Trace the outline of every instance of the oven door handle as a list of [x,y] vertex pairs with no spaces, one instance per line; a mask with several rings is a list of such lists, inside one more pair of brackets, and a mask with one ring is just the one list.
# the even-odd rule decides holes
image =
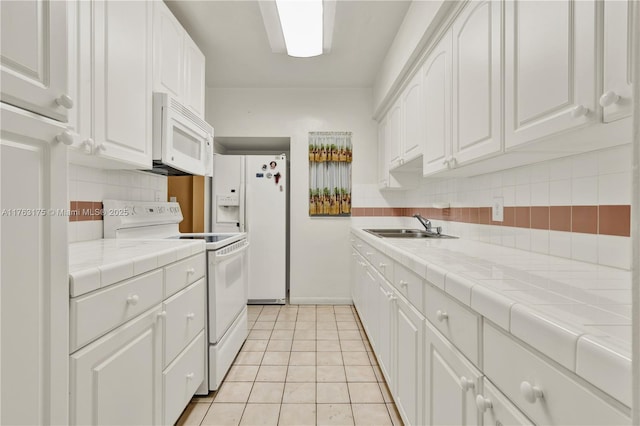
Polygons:
[[249,243],[247,242],[246,244],[241,247],[241,248],[225,254],[218,254],[214,252],[215,256],[215,260],[216,262],[221,261],[227,258],[232,257],[244,251],[249,247]]

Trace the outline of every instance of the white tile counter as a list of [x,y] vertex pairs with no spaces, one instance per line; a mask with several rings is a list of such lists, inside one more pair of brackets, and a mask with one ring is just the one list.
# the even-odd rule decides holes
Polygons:
[[383,253],[412,270],[434,285],[521,340],[627,405],[631,405],[631,272],[623,270],[463,239],[418,239],[380,238],[357,228],[352,228],[353,234]]
[[69,272],[70,296],[75,297],[115,283],[145,272],[161,267],[176,261],[205,251],[205,241],[165,240],[139,240],[117,239],[102,239],[69,244]]

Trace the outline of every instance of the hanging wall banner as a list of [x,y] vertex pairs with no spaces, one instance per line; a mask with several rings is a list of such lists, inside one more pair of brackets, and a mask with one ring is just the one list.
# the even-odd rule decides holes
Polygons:
[[309,216],[351,216],[351,175],[352,155],[351,132],[309,132]]

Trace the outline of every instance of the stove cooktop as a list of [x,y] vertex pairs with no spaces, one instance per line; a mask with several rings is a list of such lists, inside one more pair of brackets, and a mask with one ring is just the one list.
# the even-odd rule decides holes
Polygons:
[[234,237],[231,235],[211,235],[204,234],[200,235],[196,235],[180,236],[171,237],[171,239],[190,240],[203,240],[208,243],[218,242]]

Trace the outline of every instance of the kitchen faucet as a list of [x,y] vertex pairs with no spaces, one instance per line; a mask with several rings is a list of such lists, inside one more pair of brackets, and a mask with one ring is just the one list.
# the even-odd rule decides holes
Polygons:
[[[427,232],[433,232],[432,229],[431,221],[423,217],[419,214],[414,214],[413,217],[417,219],[425,228]],[[436,233],[440,235],[442,227],[436,227],[435,230]]]

